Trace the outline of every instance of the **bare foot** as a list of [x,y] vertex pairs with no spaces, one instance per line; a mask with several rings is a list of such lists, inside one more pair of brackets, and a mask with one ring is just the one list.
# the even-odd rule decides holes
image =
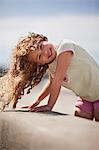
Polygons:
[[73,115],[80,117],[88,119],[93,120],[93,116],[94,118],[93,113],[91,114],[90,112],[90,114],[81,110],[80,108],[76,107],[75,110],[75,114]]

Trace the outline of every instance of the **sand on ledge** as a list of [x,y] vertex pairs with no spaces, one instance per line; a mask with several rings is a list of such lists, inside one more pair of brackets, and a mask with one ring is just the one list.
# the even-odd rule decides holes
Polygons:
[[[52,112],[41,113],[29,112],[25,109],[20,109],[19,107],[26,104],[30,103],[33,101],[28,101],[26,96],[25,95],[26,100],[20,101],[18,105],[16,110],[9,109],[4,112],[0,112],[0,150],[53,150],[98,150],[99,148],[99,123],[97,122],[73,116],[74,108],[74,104],[76,100],[76,96],[70,91],[62,89],[61,93],[57,102]],[[45,103],[46,99],[44,102]]]

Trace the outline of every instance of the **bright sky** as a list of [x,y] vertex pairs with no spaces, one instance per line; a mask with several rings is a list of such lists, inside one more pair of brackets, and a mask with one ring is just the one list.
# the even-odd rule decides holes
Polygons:
[[99,27],[98,29],[99,23],[99,1],[97,0],[0,0],[0,64],[6,64],[6,65],[10,63],[10,57],[13,49],[17,42],[20,37],[21,36],[28,33],[29,32],[34,32],[41,33],[49,37],[49,40],[57,44],[64,38],[68,38],[75,41],[79,43],[90,51],[95,57],[98,62],[99,54]]
[[0,0],[0,17],[17,17],[15,16],[22,17],[20,16],[24,17],[29,16],[27,17],[34,16],[42,16],[55,15],[67,13],[94,13],[99,12],[99,1],[97,0]]

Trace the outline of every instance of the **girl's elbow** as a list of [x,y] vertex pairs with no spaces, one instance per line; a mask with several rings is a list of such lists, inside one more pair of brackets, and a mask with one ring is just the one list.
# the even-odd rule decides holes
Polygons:
[[59,84],[62,84],[62,82],[64,79],[64,77],[58,77],[55,82]]

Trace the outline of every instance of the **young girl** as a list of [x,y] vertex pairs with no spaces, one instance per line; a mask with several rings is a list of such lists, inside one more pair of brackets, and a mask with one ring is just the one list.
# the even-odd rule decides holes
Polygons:
[[[47,69],[49,69],[50,77],[48,84],[41,93],[38,98],[34,101],[32,105],[27,107],[32,111],[36,111],[35,112],[52,110],[56,102],[60,92],[61,86],[63,86],[73,91],[79,98],[76,103],[75,106],[75,115],[81,117],[93,120],[94,116],[96,121],[99,121],[99,90],[98,92],[99,86],[99,68],[94,59],[87,53],[85,49],[84,49],[78,45],[76,43],[64,40],[60,43],[58,47],[55,47],[53,44],[49,43],[47,38],[42,35],[31,33],[26,37],[19,42],[14,51],[14,56],[13,54],[14,62],[10,71],[10,73],[14,78],[19,77],[19,82],[17,82],[17,86],[15,86],[13,94],[14,107],[16,107],[16,104],[18,100],[24,93],[24,88],[28,88],[27,94],[28,93],[29,93],[32,88],[40,82],[43,76]],[[49,95],[49,99],[47,105],[45,105],[37,107],[38,104],[48,95]]]

